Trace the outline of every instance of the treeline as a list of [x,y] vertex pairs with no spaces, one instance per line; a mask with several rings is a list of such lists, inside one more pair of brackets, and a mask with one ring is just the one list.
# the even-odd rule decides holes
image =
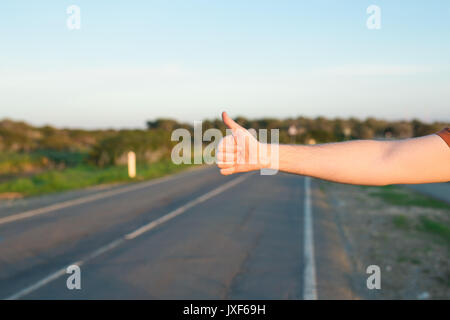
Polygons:
[[[244,117],[238,117],[234,120],[245,128],[264,129],[280,129],[280,143],[307,143],[312,139],[318,143],[333,142],[354,139],[380,139],[407,138],[421,136],[434,133],[449,125],[449,123],[443,122],[425,123],[418,120],[406,121],[390,121],[371,118],[360,120],[355,118],[345,119],[329,119],[322,117],[312,118],[302,117],[285,119],[283,120],[271,118],[257,119],[248,119]],[[158,120],[146,122],[149,129],[158,129],[170,131],[179,128],[185,128],[192,132],[193,131],[192,124],[181,123],[171,119],[156,119]],[[217,128],[225,132],[226,127],[220,119],[202,121],[203,130],[211,128]]]
[[131,150],[136,152],[138,161],[149,162],[154,162],[170,155],[171,144],[170,137],[170,132],[162,129],[136,130],[93,130],[71,129],[60,129],[49,126],[37,127],[21,122],[3,119],[0,123],[0,175],[8,173],[32,172],[55,168],[60,169],[85,164],[94,165],[102,167],[113,165],[126,164],[126,153]]
[[[61,168],[78,165],[82,163],[105,167],[105,166],[126,164],[126,153],[131,150],[136,152],[138,161],[149,163],[170,157],[170,151],[175,143],[170,140],[171,134],[174,129],[183,128],[193,132],[192,123],[184,123],[169,119],[158,119],[153,121],[147,121],[147,130],[100,130],[58,129],[50,126],[36,127],[23,122],[8,120],[0,120],[0,174],[41,170],[47,168]],[[242,117],[234,119],[244,127],[257,129],[280,129],[280,143],[321,143],[354,139],[406,138],[430,134],[450,125],[446,123],[425,123],[418,120],[408,121],[389,121],[370,118],[363,120],[353,118],[347,119],[327,119],[323,117],[313,118],[301,117],[281,120],[268,118],[262,119],[249,119]],[[225,132],[225,127],[220,119],[203,121],[203,130],[211,128],[217,128]]]

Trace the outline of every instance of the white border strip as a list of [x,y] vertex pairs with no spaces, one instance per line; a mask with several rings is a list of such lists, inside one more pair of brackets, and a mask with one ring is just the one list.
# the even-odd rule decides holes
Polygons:
[[311,179],[305,176],[304,181],[305,196],[304,203],[304,263],[303,300],[317,300],[316,272],[315,264],[314,249],[313,222],[312,212],[311,205],[311,198],[310,183]]
[[[191,201],[180,207],[157,219],[141,227],[130,233],[125,235],[94,251],[82,260],[69,264],[70,265],[76,265],[80,266],[84,264],[88,261],[95,258],[100,255],[113,249],[124,243],[125,241],[134,239],[141,235],[174,218],[180,215],[196,205],[206,201],[240,183],[246,179],[252,174],[245,174],[228,182],[217,188]],[[19,299],[31,293],[66,274],[66,268],[62,268],[30,286],[21,290],[18,292],[6,298],[6,300],[14,300]]]

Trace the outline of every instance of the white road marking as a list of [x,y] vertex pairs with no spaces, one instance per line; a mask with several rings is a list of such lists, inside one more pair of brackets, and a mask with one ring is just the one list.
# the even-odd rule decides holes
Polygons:
[[179,175],[173,175],[169,176],[156,179],[143,183],[134,184],[130,186],[100,193],[84,197],[66,201],[40,208],[31,210],[16,214],[0,218],[0,225],[28,218],[58,210],[73,206],[87,203],[113,196],[124,193],[141,189],[170,180],[180,177]]
[[[206,201],[234,186],[242,182],[252,174],[245,174],[228,182],[217,188],[212,190],[159,218],[143,226],[128,234],[127,234],[96,250],[81,260],[67,265],[76,265],[80,266],[102,254],[115,248],[124,243],[125,241],[134,239],[143,234],[168,221],[185,212],[196,205]],[[30,286],[21,290],[18,292],[6,298],[6,300],[14,300],[19,299],[33,292],[42,287],[66,274],[66,268],[62,268]]]
[[311,198],[310,183],[311,179],[309,177],[305,177],[304,182],[305,193],[304,206],[304,274],[303,285],[304,283],[303,294],[303,300],[317,300],[316,272],[315,264],[314,249],[313,222],[312,212],[311,205]]
[[4,300],[15,300],[27,295],[32,292],[64,275],[66,272],[66,268],[63,268],[39,281],[36,283],[20,291],[15,294],[8,297]]
[[219,194],[233,186],[236,185],[246,179],[249,175],[244,175],[233,180],[205,194],[189,202],[175,210],[149,223],[126,235],[125,238],[129,240],[133,239],[152,229],[165,222],[181,214],[190,208],[211,198]]

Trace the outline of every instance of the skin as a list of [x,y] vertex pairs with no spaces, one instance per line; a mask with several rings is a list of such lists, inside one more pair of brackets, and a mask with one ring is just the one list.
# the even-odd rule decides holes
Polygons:
[[[257,170],[264,168],[277,169],[284,172],[314,177],[336,182],[349,184],[378,186],[393,184],[412,184],[442,182],[450,181],[450,148],[438,135],[434,134],[422,137],[401,140],[389,141],[360,140],[316,145],[278,145],[278,161],[271,159],[270,155],[274,153],[276,148],[270,145],[258,142],[249,131],[239,125],[223,112],[222,117],[226,126],[232,130],[232,134],[223,138],[219,145],[217,156],[217,164],[220,169],[221,174],[226,175]],[[260,156],[260,148],[267,148],[268,156]]]

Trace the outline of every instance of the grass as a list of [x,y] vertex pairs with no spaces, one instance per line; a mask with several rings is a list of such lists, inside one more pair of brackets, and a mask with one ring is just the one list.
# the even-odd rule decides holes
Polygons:
[[33,170],[33,169],[42,167],[41,157],[35,154],[31,154],[8,152],[0,152],[0,175],[12,174],[21,173],[21,172]]
[[413,206],[433,208],[442,209],[450,209],[450,205],[446,204],[446,203],[418,193],[411,191],[402,189],[398,187],[394,186],[385,186],[381,187],[370,187],[370,195],[381,198],[386,202],[390,204],[401,206]]
[[420,265],[421,263],[421,262],[418,258],[412,257],[401,256],[396,260],[400,263],[403,263],[408,262],[416,265]]
[[394,226],[400,229],[404,229],[405,230],[410,228],[410,222],[406,216],[402,215],[397,215],[392,218],[392,221],[394,225]]
[[420,230],[434,235],[438,237],[444,241],[447,245],[450,245],[450,227],[447,225],[441,222],[436,221],[424,216],[420,216],[420,226],[417,228]]
[[416,230],[430,234],[434,235],[438,239],[442,241],[446,244],[450,246],[450,227],[443,222],[436,221],[425,216],[420,216],[419,219],[415,219],[409,218],[403,215],[397,215],[392,217],[392,222],[397,229],[408,230]]
[[76,152],[48,150],[38,150],[30,153],[18,152],[0,152],[0,176],[21,174],[22,173],[31,173],[53,168],[58,165],[65,167],[73,167],[82,165],[89,154],[83,152]]
[[137,167],[137,177],[133,179],[128,178],[127,166],[118,166],[103,168],[99,168],[87,165],[80,165],[75,167],[62,170],[51,170],[29,177],[20,178],[0,183],[0,193],[19,193],[24,196],[38,195],[48,193],[83,188],[100,184],[119,182],[129,182],[150,179],[159,177],[185,169],[187,165],[175,165],[169,159],[151,164]]
[[39,150],[34,152],[35,155],[46,158],[54,163],[59,164],[63,164],[67,167],[71,167],[75,166],[82,165],[88,157],[88,152],[69,151],[71,152],[66,151],[48,150]]

